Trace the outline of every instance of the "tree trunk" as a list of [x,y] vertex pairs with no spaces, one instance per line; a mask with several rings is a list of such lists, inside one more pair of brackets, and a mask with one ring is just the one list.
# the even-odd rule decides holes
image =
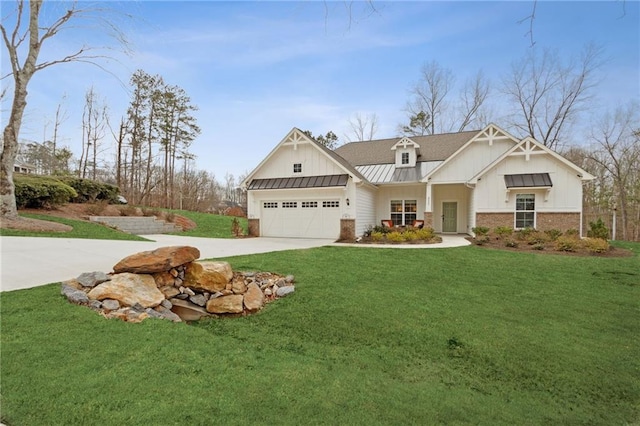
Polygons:
[[40,48],[38,20],[42,1],[31,1],[29,13],[29,50],[24,65],[20,66],[17,55],[17,44],[6,43],[14,78],[14,95],[9,120],[3,132],[3,149],[0,155],[0,213],[3,218],[18,218],[13,177],[14,165],[18,150],[18,139],[24,112],[26,105],[28,83],[36,70],[36,63]]

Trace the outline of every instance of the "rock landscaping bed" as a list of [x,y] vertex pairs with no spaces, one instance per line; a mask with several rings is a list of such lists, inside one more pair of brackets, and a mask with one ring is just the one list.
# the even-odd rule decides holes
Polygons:
[[295,291],[294,276],[283,276],[268,272],[233,272],[228,262],[218,261],[196,261],[200,255],[198,248],[187,246],[171,246],[134,254],[123,259],[115,265],[111,273],[97,272],[83,273],[76,278],[62,283],[61,292],[70,302],[86,306],[98,312],[106,318],[116,318],[130,322],[139,322],[147,318],[157,318],[175,321],[194,321],[206,317],[246,315],[260,311],[265,304]]

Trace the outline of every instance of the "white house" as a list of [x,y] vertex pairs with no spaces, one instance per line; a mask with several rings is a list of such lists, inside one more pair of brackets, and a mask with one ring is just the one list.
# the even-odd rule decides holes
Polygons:
[[395,226],[412,226],[417,219],[440,233],[472,234],[475,226],[550,229],[582,229],[582,184],[595,177],[532,138],[518,139],[492,123],[483,130],[446,134],[397,138],[348,143],[332,151],[307,136],[297,128],[292,129],[285,137],[247,177],[242,185],[246,191],[250,234],[256,236],[348,239],[363,234],[367,228],[380,224],[382,220],[391,220]]

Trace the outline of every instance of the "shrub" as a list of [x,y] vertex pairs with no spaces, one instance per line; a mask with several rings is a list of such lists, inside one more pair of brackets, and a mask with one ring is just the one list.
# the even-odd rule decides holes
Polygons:
[[490,229],[490,228],[482,226],[478,226],[480,227],[473,227],[472,230],[476,235],[477,236],[483,236],[487,235]]
[[59,179],[76,190],[77,196],[70,201],[79,203],[94,202],[99,200],[103,200],[109,203],[118,203],[119,188],[113,185],[82,178],[72,177],[66,176],[68,177],[60,177]]
[[77,196],[77,192],[73,188],[57,179],[52,177],[36,176],[28,176],[15,173],[14,177],[16,204],[18,208],[28,207],[31,208],[52,208],[65,203],[69,202],[72,198]]
[[526,241],[529,237],[536,230],[533,228],[528,227],[520,230],[516,233],[518,239],[521,240]]
[[532,245],[532,249],[537,250],[543,250],[545,249],[545,245],[540,243],[537,243]]
[[415,232],[419,239],[429,241],[433,239],[435,235],[435,230],[434,232],[433,228],[427,227],[428,228],[424,228],[416,230]]
[[243,236],[243,230],[237,217],[234,217],[231,223],[231,227],[232,233],[235,237],[238,237]]
[[129,205],[127,205],[120,208],[120,215],[123,216],[137,216],[138,214],[138,210],[135,206]]
[[385,234],[381,232],[375,231],[374,231],[371,233],[371,237],[373,241],[380,241],[383,239],[384,239]]
[[505,241],[505,246],[508,247],[512,248],[516,248],[519,246],[518,242],[510,238]]
[[546,233],[536,231],[535,230],[529,234],[526,238],[527,243],[530,245],[540,244],[544,244],[552,240],[550,238]]
[[585,238],[582,242],[583,246],[591,253],[603,253],[609,250],[610,246],[607,240],[600,238],[594,238],[588,237],[590,238]]
[[97,216],[102,214],[106,208],[108,204],[108,201],[104,200],[93,203],[89,204],[88,204],[84,207],[85,211],[86,214],[92,216]]
[[372,232],[378,232],[376,233],[386,234],[392,231],[392,228],[381,226],[379,225],[372,228]]
[[569,230],[565,231],[564,236],[576,238],[579,238],[580,233],[579,232],[577,229],[567,229]]
[[162,211],[156,208],[142,208],[142,215],[145,216],[152,216],[161,217],[162,215]]
[[475,239],[475,243],[478,245],[483,245],[487,243],[490,239],[489,237],[485,235],[485,236],[476,237]]
[[414,241],[419,239],[417,232],[411,229],[408,229],[403,232],[402,231],[402,236],[405,241]]
[[176,218],[176,216],[174,212],[164,212],[164,220],[168,222],[175,222]]
[[545,230],[544,233],[549,237],[551,241],[555,241],[556,239],[562,235],[562,232],[556,229],[552,229],[548,230]]
[[601,218],[598,218],[596,222],[590,222],[589,224],[590,228],[587,232],[587,236],[591,238],[597,238],[607,240],[609,236],[609,231],[603,222]]
[[226,216],[241,217],[246,217],[244,210],[240,207],[234,206],[236,207],[230,207],[224,210],[223,214]]
[[555,244],[555,250],[560,251],[573,252],[578,249],[580,245],[580,241],[574,237],[561,236],[556,239]]
[[393,231],[386,234],[386,236],[387,240],[393,242],[402,242],[404,239],[403,234],[399,232],[395,231]]
[[501,238],[507,236],[511,236],[513,232],[513,228],[508,226],[500,226],[495,228],[494,232]]

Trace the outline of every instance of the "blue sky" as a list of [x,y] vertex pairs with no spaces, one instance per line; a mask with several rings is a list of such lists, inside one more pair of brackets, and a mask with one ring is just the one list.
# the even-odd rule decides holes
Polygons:
[[[452,70],[458,84],[481,69],[492,81],[494,122],[502,126],[506,112],[499,91],[500,81],[513,63],[531,50],[528,23],[517,23],[531,13],[533,2],[374,2],[375,13],[363,2],[353,2],[351,15],[346,11],[345,2],[220,2],[219,1],[107,2],[112,9],[132,14],[137,18],[129,21],[116,14],[116,20],[132,43],[133,55],[128,57],[116,52],[105,65],[110,74],[86,64],[64,64],[41,71],[33,78],[21,137],[39,141],[52,135],[55,109],[61,101],[68,117],[62,125],[60,139],[78,156],[80,152],[82,107],[86,90],[93,85],[97,93],[106,100],[114,124],[125,114],[129,96],[126,85],[132,72],[140,68],[151,74],[161,74],[167,83],[183,87],[199,110],[196,115],[203,132],[192,146],[197,168],[213,172],[221,180],[227,172],[237,175],[251,171],[293,126],[310,130],[315,134],[334,131],[343,142],[349,129],[347,121],[357,113],[378,115],[378,138],[395,136],[398,124],[405,121],[409,87],[418,79],[421,65],[432,60]],[[607,63],[601,68],[592,115],[640,97],[640,22],[638,1],[618,2],[537,2],[533,32],[536,47],[556,49],[562,57],[577,56],[586,43],[593,42],[603,46]],[[60,34],[43,47],[43,58],[57,57],[82,43],[97,45],[107,42],[89,21]],[[45,18],[65,10],[64,2],[46,3]],[[575,126],[575,143],[582,142],[584,126]],[[13,2],[1,1],[3,18],[13,8]],[[2,103],[2,124],[7,123],[8,99]],[[9,71],[3,50],[2,75]],[[585,113],[582,124],[591,121]]]

